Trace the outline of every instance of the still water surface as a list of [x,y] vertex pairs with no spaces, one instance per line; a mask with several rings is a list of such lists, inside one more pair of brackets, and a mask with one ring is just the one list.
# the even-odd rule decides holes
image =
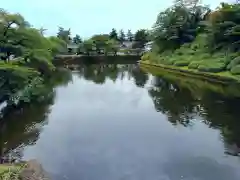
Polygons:
[[240,99],[227,97],[213,92],[204,90],[197,94],[190,89],[154,76],[142,72],[137,65],[105,65],[83,65],[70,72],[64,83],[55,87],[50,98],[41,104],[33,104],[3,117],[6,123],[2,129],[2,152],[14,154],[20,158],[27,159],[37,159],[50,174],[53,180],[62,180],[66,179],[75,180],[231,180],[240,180],[240,160],[238,156],[240,141]]

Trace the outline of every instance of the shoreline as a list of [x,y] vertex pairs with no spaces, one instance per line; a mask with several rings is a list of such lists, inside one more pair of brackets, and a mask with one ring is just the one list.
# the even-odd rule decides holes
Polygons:
[[[0,179],[11,180],[44,180],[50,180],[50,178],[48,172],[46,172],[42,166],[37,160],[33,159],[34,160],[25,161],[27,162],[8,164],[1,164],[0,167]],[[14,177],[13,179],[11,178]]]
[[150,63],[147,61],[140,61],[139,64],[145,66],[157,68],[160,70],[163,69],[166,71],[182,76],[183,76],[200,79],[201,80],[206,80],[210,82],[212,82],[224,84],[229,84],[233,83],[236,84],[240,84],[240,75],[239,77],[232,75],[228,72],[215,73],[205,72],[200,72],[196,70],[190,69],[189,69],[186,67],[181,67],[166,65],[151,63]]

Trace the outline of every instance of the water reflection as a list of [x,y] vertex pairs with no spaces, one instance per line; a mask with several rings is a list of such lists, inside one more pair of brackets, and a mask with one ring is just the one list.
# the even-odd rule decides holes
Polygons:
[[55,92],[54,87],[59,86],[66,86],[72,79],[71,72],[66,69],[58,69],[54,74],[52,78],[48,79],[47,85],[45,87],[42,102],[34,101],[30,104],[26,104],[24,103],[17,107],[7,107],[3,109],[1,114],[4,114],[0,120],[0,150],[1,154],[0,155],[1,161],[8,161],[21,160],[23,155],[23,148],[26,146],[34,145],[39,138],[40,132],[41,134],[42,127],[48,123],[48,116],[51,111],[50,108],[54,103],[55,96]]
[[25,105],[22,108],[11,110],[11,113],[6,114],[2,120],[1,129],[1,156],[4,157],[7,155],[11,155],[15,159],[21,159],[23,154],[22,155],[22,151],[24,147],[30,145],[34,145],[38,139],[41,131],[42,126],[48,123],[47,117],[50,112],[50,107],[53,103],[54,95],[53,93],[50,98],[47,99],[40,103],[37,103]]
[[211,128],[220,129],[225,145],[226,149],[226,153],[232,155],[237,156],[240,152],[240,123],[238,119],[240,116],[240,112],[238,108],[240,104],[240,98],[234,97],[225,96],[221,94],[215,93],[211,91],[205,90],[201,93],[195,94],[193,90],[179,85],[179,83],[175,82],[176,83],[167,81],[162,78],[158,77],[154,77],[152,81],[152,87],[148,90],[150,95],[152,99],[156,110],[162,113],[167,115],[168,121],[175,125],[191,126],[194,124],[194,120],[201,116],[201,120]]
[[[150,84],[148,90],[149,95],[152,99],[156,111],[160,112],[166,115],[169,122],[175,126],[182,125],[185,127],[192,126],[196,117],[201,117],[201,121],[208,125],[211,128],[220,129],[226,148],[226,153],[235,156],[240,153],[240,123],[237,118],[240,117],[240,111],[237,109],[240,104],[240,98],[228,96],[228,94],[224,95],[213,91],[189,84],[186,86],[180,82],[172,80],[171,81],[158,76],[153,76]],[[134,82],[137,87],[144,87],[148,81],[151,75],[150,75],[145,72],[135,64],[106,64],[91,64],[78,66],[75,68],[80,78],[84,78],[84,80],[92,81],[97,84],[104,84],[108,78],[114,82],[118,79],[124,80],[125,75],[129,80],[133,77]]]
[[123,80],[126,75],[128,79],[133,78],[136,85],[136,86],[140,87],[144,87],[148,79],[148,77],[147,73],[143,72],[136,64],[86,64],[88,65],[84,64],[71,69],[76,69],[78,73],[80,78],[91,81],[97,84],[104,84],[107,79],[111,79],[114,83],[118,78],[122,80]]
[[65,177],[73,180],[78,179],[99,180],[103,179],[121,180],[119,179],[157,180],[162,178],[167,180],[190,179],[208,180],[217,179],[221,180],[230,179],[234,180],[239,179],[240,175],[238,170],[239,166],[238,158],[240,143],[240,123],[238,119],[240,114],[238,110],[240,99],[198,87],[188,83],[183,84],[179,81],[170,80],[166,78],[145,73],[135,64],[82,64],[78,66],[67,66],[72,71],[59,72],[55,79],[49,79],[48,92],[52,95],[43,102],[27,105],[4,116],[1,132],[1,149],[2,155],[10,154],[17,154],[19,158],[29,153],[31,157],[39,159],[53,175],[53,179],[61,180]]
[[186,126],[190,125],[191,121],[194,117],[194,116],[197,112],[195,101],[194,97],[193,97],[188,89],[180,87],[176,85],[163,80],[158,78],[159,77],[155,77],[153,81],[153,85],[154,86],[149,89],[149,94],[152,99],[154,103],[155,107],[156,110],[163,113],[167,115],[169,121],[174,125],[181,124],[185,126]]
[[[165,164],[164,169],[165,174],[168,174],[169,176],[168,178],[172,180],[179,180],[179,176],[181,179],[192,180],[212,180],[217,178],[219,180],[226,180],[228,179],[235,180],[239,179],[232,168],[232,167],[227,165],[221,164],[209,158],[203,157],[189,157],[185,158],[177,157]],[[205,173],[207,172],[212,172],[210,173]]]

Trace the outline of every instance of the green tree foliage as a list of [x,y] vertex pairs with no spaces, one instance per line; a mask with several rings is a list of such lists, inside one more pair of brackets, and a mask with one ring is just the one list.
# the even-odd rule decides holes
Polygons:
[[210,11],[209,7],[199,5],[194,0],[194,5],[187,3],[186,5],[185,1],[177,1],[173,6],[169,8],[164,11],[159,13],[157,20],[154,26],[154,40],[158,45],[160,51],[179,48],[182,44],[192,42],[195,38],[201,28],[201,22],[205,20]]
[[67,43],[70,43],[71,39],[70,35],[71,35],[70,29],[66,30],[62,27],[59,27],[59,32],[57,33],[57,37],[63,40]]
[[89,56],[91,51],[92,52],[95,46],[94,41],[91,39],[83,41],[83,46],[82,47],[83,51],[87,53]]
[[101,53],[102,50],[103,52],[107,44],[107,42],[109,39],[109,35],[107,34],[98,34],[100,35],[95,35],[90,39],[95,43],[96,49],[96,51],[99,53]]
[[128,42],[129,41],[133,41],[134,37],[132,32],[130,31],[132,30],[128,30],[127,35]]
[[54,36],[49,37],[46,39],[48,39],[50,48],[47,50],[50,50],[53,56],[54,56],[60,52],[62,52],[66,51],[66,42],[59,38]]
[[118,35],[116,29],[113,28],[109,35],[110,39],[118,40]]
[[212,11],[206,6],[200,5],[198,0],[193,0],[189,1],[183,0],[177,0],[174,5],[159,14],[153,30],[152,36],[154,43],[154,51],[150,52],[142,58],[145,62],[148,58],[155,63],[178,66],[188,66],[189,69],[196,69],[199,71],[210,72],[214,73],[228,70],[233,74],[238,74],[240,62],[238,61],[240,46],[240,19],[239,15],[240,9],[240,4],[238,3],[233,4],[223,3],[214,11]]
[[211,14],[208,22],[209,40],[209,45],[212,49],[213,50],[226,48],[232,51],[236,51],[240,49],[240,18],[239,14],[240,10],[240,4],[232,4],[222,3],[220,8],[219,8]]
[[[44,37],[42,32],[38,29],[32,28],[29,24],[21,15],[17,14],[12,14],[7,12],[3,10],[0,10],[0,51],[1,55],[0,59],[5,60],[5,62],[2,61],[0,65],[0,87],[8,96],[13,93],[21,90],[23,86],[31,84],[31,82],[42,82],[41,78],[42,79],[51,74],[51,72],[55,70],[55,68],[52,63],[53,56],[59,52],[66,48],[66,42],[62,40],[57,37]],[[14,59],[12,62],[9,57],[13,57]],[[33,81],[38,77],[39,81]]]
[[148,34],[146,30],[145,29],[142,29],[138,30],[135,34],[134,38],[135,42],[134,47],[137,48],[143,48],[145,44],[148,40]]
[[121,43],[125,41],[126,37],[124,31],[121,29],[119,33],[119,40]]
[[47,29],[44,29],[42,26],[39,30],[40,34],[43,36],[45,32]]
[[77,34],[74,38],[73,36],[73,43],[78,44],[82,43],[82,41],[81,37]]
[[[19,14],[10,14],[3,10],[0,10],[0,52],[3,53],[3,59],[9,59],[10,55],[14,53],[20,53],[18,52],[22,50],[21,44],[20,46],[18,40],[19,42],[20,37],[19,37],[16,39],[17,36],[21,36],[22,34],[22,29],[23,29],[29,26],[28,22],[25,21],[23,17]],[[21,41],[23,41],[22,38]]]
[[119,45],[118,41],[114,40],[115,39],[111,39],[106,42],[105,52],[106,56],[108,53],[114,53],[114,55],[117,55],[117,53],[119,49],[119,47],[118,49]]

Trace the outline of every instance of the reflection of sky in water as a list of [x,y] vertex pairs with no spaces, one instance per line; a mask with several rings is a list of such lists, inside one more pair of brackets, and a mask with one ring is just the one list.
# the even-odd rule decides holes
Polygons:
[[223,180],[232,179],[230,180],[235,180],[239,179],[239,177],[231,166],[223,164],[221,164],[214,160],[210,158],[202,157],[193,157],[190,156],[186,157],[180,157],[169,159],[168,163],[164,164],[163,168],[163,172],[169,176],[169,179],[174,180],[179,180],[179,176],[181,179],[188,180],[210,180],[214,179]]
[[49,124],[45,126],[36,145],[26,148],[25,153],[25,158],[37,158],[50,173],[54,174],[54,180],[68,179],[73,180],[166,180],[225,180],[229,179],[234,180],[240,179],[240,175],[239,171],[240,163],[237,158],[224,155],[224,147],[218,130],[209,129],[206,125],[200,122],[200,118],[194,121],[194,126],[188,128],[181,126],[174,127],[167,120],[165,115],[155,111],[153,103],[146,89],[136,87],[134,83],[126,77],[123,80],[117,79],[115,83],[108,79],[104,85],[97,85],[92,82],[79,79],[76,75],[68,86],[58,88],[55,103],[49,116]]

